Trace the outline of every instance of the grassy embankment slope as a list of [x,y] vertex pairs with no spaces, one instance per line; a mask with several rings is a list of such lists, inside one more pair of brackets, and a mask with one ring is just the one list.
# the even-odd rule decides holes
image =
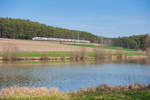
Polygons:
[[[136,56],[141,55],[145,55],[145,52],[143,51],[138,51],[135,49],[121,48],[121,49],[123,52],[125,54],[129,56]],[[119,50],[120,50],[120,47],[111,46],[107,46],[105,45],[100,47],[105,50],[106,50],[110,51],[108,50],[113,51],[113,54],[114,56],[117,55],[116,51]],[[89,47],[93,48],[97,47],[97,46],[90,44],[68,44],[66,45],[77,46]],[[108,53],[108,52],[107,51],[107,53]]]
[[[93,57],[95,53],[94,50],[97,46],[93,44],[77,44],[73,43],[67,44],[65,43],[61,44],[57,42],[45,41],[41,41],[23,40],[9,39],[5,39],[1,38],[0,41],[0,56],[1,58],[3,56],[3,52],[7,52],[7,49],[9,53],[10,52],[12,51],[9,51],[15,49],[13,52],[17,52],[17,56],[20,57],[41,57],[41,54],[45,52],[48,57],[60,57],[64,56],[66,57],[70,57],[73,52],[82,52],[84,47],[85,52],[86,50],[86,55],[89,57]],[[123,48],[122,50],[124,54],[129,55],[127,56],[132,56],[145,55],[145,52],[141,51],[140,52],[135,50],[136,49],[129,49]],[[113,56],[116,56],[117,54],[117,50],[119,50],[119,48],[118,47],[108,46],[102,46],[97,48],[101,48],[106,51],[106,55],[110,53],[112,53]]]
[[75,94],[75,96],[71,95],[66,95],[50,96],[41,96],[37,97],[39,96],[35,97],[37,96],[31,97],[12,97],[4,98],[0,98],[0,100],[149,100],[150,96],[150,91],[148,90],[144,90],[146,91],[124,91],[112,92],[106,91],[108,92],[104,91],[100,91],[89,93],[85,93],[81,95],[76,96]]

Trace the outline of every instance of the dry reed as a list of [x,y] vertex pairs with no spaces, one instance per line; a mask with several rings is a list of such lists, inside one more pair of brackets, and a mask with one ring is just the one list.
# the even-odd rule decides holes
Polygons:
[[146,59],[146,64],[150,64],[150,48],[147,48],[146,51],[147,58]]
[[87,54],[87,51],[85,47],[82,47],[80,53],[80,61],[85,62]]
[[16,44],[10,43],[9,42],[4,44],[3,43],[3,47],[2,56],[4,61],[16,61],[19,54],[19,48]]
[[59,92],[57,88],[53,88],[49,89],[43,87],[39,88],[33,88],[23,87],[21,88],[14,86],[15,87],[5,88],[0,91],[0,97],[23,97],[38,96],[50,96],[59,94]]
[[146,54],[147,58],[146,59],[146,63],[149,64],[150,64],[150,35],[148,34],[145,41]]
[[81,47],[83,48],[79,50],[74,52],[71,52],[70,59],[70,61],[75,62],[82,62],[80,61],[85,62],[87,53],[86,50],[86,48],[85,47]]
[[124,60],[124,54],[123,49],[119,47],[117,50],[117,61],[121,61],[120,62]]
[[104,61],[106,57],[105,58],[106,52],[104,49],[97,47],[94,48],[94,53],[95,63],[100,63]]
[[48,53],[46,52],[41,52],[40,55],[40,57],[41,55],[40,60],[45,61],[49,60],[48,55]]

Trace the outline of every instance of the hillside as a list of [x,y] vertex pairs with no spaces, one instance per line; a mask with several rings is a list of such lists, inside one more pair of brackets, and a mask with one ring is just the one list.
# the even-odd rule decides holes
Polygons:
[[82,40],[82,39],[84,40],[88,40],[92,42],[96,42],[96,38],[99,42],[100,40],[100,38],[99,38],[95,35],[88,32],[73,30],[66,29],[50,26],[44,25],[46,24],[41,24],[37,22],[33,22],[29,20],[18,19],[10,18],[0,18],[0,38],[4,38],[19,39],[30,39],[34,37],[45,37],[60,38],[64,38],[68,39],[66,38],[73,39],[78,39],[78,35],[79,35],[79,39]]
[[126,48],[133,49],[138,49],[145,50],[146,46],[146,39],[149,35],[148,34],[142,35],[135,35],[126,37],[110,38],[97,36],[91,33],[82,31],[72,30],[66,29],[50,26],[44,25],[46,24],[41,24],[37,22],[33,22],[29,20],[18,19],[10,18],[0,18],[0,38],[18,39],[21,39],[30,40],[34,37],[46,37],[57,38],[74,39],[78,39],[78,36],[80,40],[88,40],[92,42],[106,44],[104,45],[109,45]]
[[[7,49],[12,49],[13,49],[13,48],[19,51],[32,52],[32,51],[37,52],[41,52],[56,51],[77,51],[81,49],[83,47],[72,46],[68,45],[60,44],[58,42],[42,41],[38,41],[26,40],[12,39],[8,39],[0,38],[0,52],[3,51],[5,51],[7,47]],[[88,48],[87,47],[88,51],[92,51],[92,48]]]
[[[98,46],[98,44],[90,43],[91,44],[76,43],[78,44],[70,43],[62,43],[49,41],[40,41],[26,40],[14,39],[10,39],[0,38],[0,56],[2,56],[2,53],[23,53],[22,57],[40,57],[41,53],[49,53],[49,56],[55,57],[59,57],[64,55],[65,56],[70,56],[71,51],[72,53],[76,53],[81,52],[87,53],[89,57],[94,56],[95,52],[96,49],[94,48]],[[117,51],[118,52],[121,50],[117,47],[109,46],[103,46],[105,45],[101,46],[99,53],[109,54],[111,53],[115,56],[117,55]],[[145,55],[145,52],[141,51],[142,52],[137,51],[134,49],[129,49],[123,48],[122,51],[125,54],[129,56]],[[96,53],[98,53],[97,51]]]

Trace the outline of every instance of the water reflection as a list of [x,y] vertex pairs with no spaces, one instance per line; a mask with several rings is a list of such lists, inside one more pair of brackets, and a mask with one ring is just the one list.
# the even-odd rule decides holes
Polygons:
[[80,88],[81,87],[86,88],[91,86],[95,86],[101,84],[106,84],[114,86],[117,85],[128,85],[132,83],[138,83],[147,85],[150,84],[150,65],[138,64],[127,64],[123,63],[117,64],[112,63],[110,64],[91,64],[83,65],[85,64],[71,65],[48,65],[50,66],[45,65],[35,66],[36,67],[30,66],[31,67],[27,66],[22,67],[21,65],[19,66],[1,66],[0,69],[0,89],[12,86],[17,86],[40,87],[44,87],[42,86],[49,88],[54,87],[58,88],[62,91],[75,90]]
[[19,87],[26,86],[30,86],[30,84],[36,83],[42,81],[42,78],[37,76],[32,75],[32,73],[28,70],[24,70],[24,69],[22,66],[21,68],[12,66],[6,66],[8,67],[4,66],[1,66],[0,69],[0,88],[6,87],[10,87],[15,85],[16,86],[21,86]]

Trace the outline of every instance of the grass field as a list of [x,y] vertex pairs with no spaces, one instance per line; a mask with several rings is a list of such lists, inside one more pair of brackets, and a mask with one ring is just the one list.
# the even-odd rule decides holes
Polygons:
[[89,44],[77,44],[73,43],[75,44],[67,44],[65,45],[77,46],[90,47],[97,47],[95,45]]
[[[138,51],[135,49],[122,48],[113,46],[101,46],[101,48],[108,50],[114,50],[113,56],[114,54],[114,56],[117,55],[116,51],[121,49],[124,53],[125,54],[129,56],[143,55],[145,55],[145,52],[143,51]],[[89,47],[93,48],[98,46],[96,46],[91,44],[66,44],[68,45],[77,46]]]
[[[46,55],[46,57],[70,57],[72,54],[72,52],[66,51],[58,51],[44,52],[40,52],[34,51],[36,52],[18,52],[16,56],[19,57],[41,57],[42,55]],[[144,56],[145,54],[145,52],[130,51],[124,51],[124,55],[125,54],[129,56],[136,56],[140,55]],[[86,56],[89,57],[94,57],[95,56],[95,52],[86,52]],[[119,54],[117,52],[113,52],[113,56],[117,56]],[[0,57],[4,56],[3,55],[1,51],[0,53]],[[110,54],[108,51],[105,55],[108,56],[106,55],[110,55]]]
[[[61,44],[59,42],[45,41],[40,41],[24,40],[12,39],[8,39],[0,38],[0,51],[4,51],[9,48],[10,49],[14,48],[19,51],[28,52],[33,52],[31,51],[38,52],[42,52],[57,51],[77,51],[81,49],[81,47],[74,46]],[[92,48],[88,48],[88,51],[92,51]]]
[[[91,57],[93,57],[95,54],[94,49],[98,46],[91,44],[83,44],[79,43],[75,44],[76,43],[66,44],[61,44],[57,42],[41,41],[24,40],[6,39],[2,39],[1,37],[0,42],[0,57],[4,56],[3,55],[3,52],[7,50],[5,49],[13,50],[14,48],[15,47],[15,50],[13,51],[17,52],[16,56],[21,57],[41,57],[42,55],[46,55],[48,57],[63,57],[61,56],[70,57],[74,52],[74,54],[77,53],[82,52],[84,46],[85,48],[85,50],[86,56]],[[137,51],[134,49],[130,49],[122,48],[123,53],[130,56],[145,55],[145,52],[143,51]],[[120,50],[120,48],[112,46],[102,46],[100,47],[104,49],[102,50],[105,50],[106,55],[110,55],[108,54],[113,53],[112,55],[117,56],[115,55],[119,55],[118,54],[117,50]],[[8,54],[12,55],[11,52]],[[12,47],[13,45],[14,47]]]
[[[97,46],[90,44],[66,44],[69,45],[74,46],[78,46],[91,47],[97,47]],[[121,47],[109,46],[100,46],[105,49],[109,49],[116,50],[120,48]],[[125,51],[136,51],[136,49],[135,49],[121,48]]]
[[118,92],[120,91],[116,92],[102,91],[101,91],[90,93],[85,93],[81,95],[69,95],[65,96],[67,95],[63,96],[45,96],[37,97],[39,96],[35,97],[12,97],[4,98],[0,98],[0,100],[150,100],[150,90],[146,90],[144,91],[124,91],[120,92],[122,91]]

